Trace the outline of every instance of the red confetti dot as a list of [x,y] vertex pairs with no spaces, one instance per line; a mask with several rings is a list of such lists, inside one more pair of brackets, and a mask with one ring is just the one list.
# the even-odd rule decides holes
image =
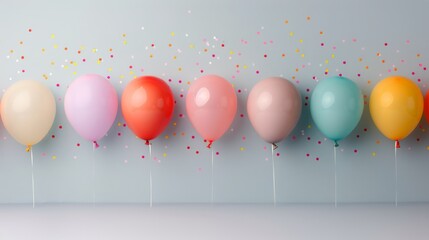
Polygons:
[[59,129],[62,129],[64,127],[61,125],[59,125]]
[[219,152],[216,152],[216,155],[219,155]]
[[56,87],[60,87],[60,84],[58,83],[57,82]]
[[190,146],[187,146],[188,151],[190,148]]
[[23,56],[21,56],[21,58],[23,61],[25,57]]
[[199,154],[199,151],[194,152],[197,154]]
[[120,136],[122,135],[121,132],[118,132],[117,135]]
[[51,138],[55,138],[55,135],[52,135]]
[[77,143],[76,146],[79,147],[80,147],[80,143]]
[[132,69],[134,67],[131,65],[130,64],[129,69]]
[[384,46],[388,46],[388,45],[387,41],[385,44],[384,42]]
[[192,139],[195,139],[195,136],[191,136]]
[[143,159],[146,157],[143,155],[140,157]]
[[306,157],[309,157],[311,155],[308,153],[307,152]]
[[354,153],[357,153],[359,151],[356,149],[354,149]]
[[316,161],[319,161],[319,157],[316,157]]
[[32,29],[30,28],[29,27],[28,32],[32,32]]
[[259,74],[260,73],[258,69],[256,72],[256,74]]

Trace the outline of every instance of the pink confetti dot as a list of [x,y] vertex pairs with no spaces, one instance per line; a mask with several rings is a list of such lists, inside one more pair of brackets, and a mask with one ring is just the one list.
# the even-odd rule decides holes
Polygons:
[[187,146],[188,151],[190,148],[190,146]]
[[306,157],[309,157],[311,155],[308,153],[307,152]]
[[58,83],[57,82],[56,87],[60,87],[60,84]]
[[217,152],[216,151],[216,155],[219,155],[221,153]]
[[80,147],[80,143],[77,143],[76,146],[79,147]]
[[354,149],[354,153],[357,153],[359,151],[356,149]]
[[280,155],[280,153],[277,153],[276,156],[279,157]]
[[199,154],[199,151],[194,152],[197,154]]
[[117,135],[120,136],[122,135],[121,132],[118,132]]
[[146,157],[143,155],[141,155],[141,158],[144,159]]
[[256,74],[259,74],[260,73],[258,69],[256,72]]

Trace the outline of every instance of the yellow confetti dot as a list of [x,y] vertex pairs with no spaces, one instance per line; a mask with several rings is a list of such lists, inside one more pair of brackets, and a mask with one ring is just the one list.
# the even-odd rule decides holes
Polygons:
[[173,56],[173,60],[176,60],[177,58],[177,56]]
[[166,139],[169,139],[169,136],[167,135],[166,134],[164,138]]
[[377,155],[376,152],[372,152],[371,156],[372,155],[374,157]]
[[53,155],[52,158],[54,160],[58,159],[57,158],[57,156]]
[[240,151],[244,151],[246,149],[244,147],[240,147]]
[[173,36],[175,36],[175,32],[171,32],[171,36],[175,37]]
[[335,58],[335,54],[333,54],[332,53],[331,58]]
[[117,126],[122,126],[122,124],[123,123],[119,122],[118,121]]
[[306,127],[308,128],[312,128],[312,125],[310,124]]
[[428,147],[427,145],[426,150],[429,150],[429,146]]
[[299,49],[298,47],[295,51],[296,51],[297,53],[301,51]]
[[305,56],[305,54],[301,54],[301,58],[304,58]]
[[299,42],[302,43],[303,43],[303,39],[300,39]]
[[329,62],[329,60],[327,58],[325,61],[325,64],[328,64]]
[[127,45],[128,41],[127,43],[127,40],[124,40],[123,43],[123,45]]
[[180,67],[179,66],[178,71],[182,71],[182,68]]
[[41,50],[43,54],[45,52],[45,48],[43,48]]
[[189,44],[189,48],[193,49],[194,47],[195,49],[195,45],[193,44]]
[[58,47],[58,45],[56,44],[53,46],[56,50]]
[[149,57],[152,58],[153,58],[153,54],[150,54]]
[[326,67],[325,72],[329,72],[329,68],[327,68]]
[[129,75],[134,75],[134,71],[129,71]]
[[293,37],[291,36],[294,36],[294,32],[290,32],[289,35],[289,36]]
[[107,70],[110,72],[113,70],[110,66]]
[[249,67],[247,65],[243,65],[243,69],[247,69]]
[[234,54],[234,51],[230,51],[229,54],[232,55]]
[[163,153],[163,157],[167,157],[167,153]]
[[362,62],[363,59],[362,58],[358,58],[358,61],[361,62]]
[[124,79],[126,77],[124,75],[120,75],[119,77],[120,79]]
[[55,34],[51,34],[50,38],[53,39],[55,38]]
[[284,24],[288,24],[289,22],[290,21],[286,20],[285,19]]
[[126,37],[126,36],[125,32],[123,35],[122,33],[122,37]]

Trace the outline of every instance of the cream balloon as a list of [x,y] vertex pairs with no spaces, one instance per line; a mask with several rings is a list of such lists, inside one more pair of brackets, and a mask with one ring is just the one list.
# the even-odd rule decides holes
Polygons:
[[6,90],[1,102],[1,118],[6,129],[13,138],[18,142],[27,146],[27,150],[29,150],[31,146],[36,144],[44,138],[52,126],[55,118],[56,110],[55,98],[50,90],[42,84],[33,80],[22,80],[15,83]]

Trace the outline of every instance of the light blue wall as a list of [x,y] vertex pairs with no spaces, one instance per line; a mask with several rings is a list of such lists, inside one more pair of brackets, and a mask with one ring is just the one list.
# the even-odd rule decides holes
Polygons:
[[[210,152],[190,124],[185,111],[185,96],[190,82],[205,74],[215,73],[228,79],[236,87],[239,103],[237,115],[230,131],[214,145],[215,157],[214,182],[216,202],[272,202],[271,147],[259,138],[250,125],[245,108],[248,93],[256,82],[270,76],[281,76],[293,80],[306,102],[319,79],[341,73],[356,82],[367,96],[378,81],[390,75],[404,75],[414,80],[423,92],[427,92],[428,72],[423,68],[428,66],[427,10],[429,5],[426,1],[333,1],[116,1],[76,1],[57,2],[47,1],[24,2],[16,1],[1,2],[0,29],[0,87],[3,91],[19,79],[35,79],[47,85],[57,98],[57,116],[52,129],[44,141],[34,146],[36,193],[36,202],[90,202],[94,191],[96,202],[147,202],[149,198],[148,168],[152,166],[154,202],[210,202]],[[125,121],[120,113],[108,135],[100,141],[101,147],[93,153],[92,145],[75,133],[65,117],[62,99],[70,82],[78,76],[87,73],[96,73],[110,77],[119,95],[134,76],[156,75],[169,82],[177,101],[173,120],[165,132],[153,142],[153,161],[149,160],[147,146],[133,135],[129,129],[119,125]],[[334,193],[332,143],[324,138],[312,122],[308,106],[304,106],[299,124],[290,136],[280,144],[275,156],[279,202],[332,202]],[[338,152],[338,201],[343,202],[390,202],[394,200],[394,144],[380,134],[372,122],[366,103],[361,122],[352,134],[342,142]],[[402,144],[398,152],[398,201],[429,201],[429,141],[426,121],[422,119],[421,124]],[[1,125],[0,130],[0,202],[31,202],[31,174],[30,157],[23,146],[16,143]],[[92,180],[92,165],[95,159],[95,185]]]

